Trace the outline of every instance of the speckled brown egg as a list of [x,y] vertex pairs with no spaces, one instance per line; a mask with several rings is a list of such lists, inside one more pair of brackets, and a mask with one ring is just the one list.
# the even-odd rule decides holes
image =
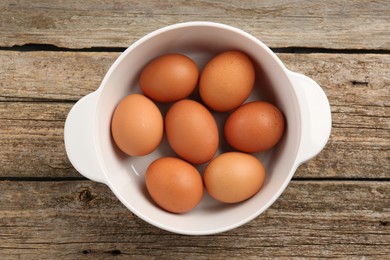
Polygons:
[[150,98],[156,101],[165,103],[179,100],[188,97],[194,90],[197,84],[199,76],[199,71],[197,66],[193,60],[186,56],[178,53],[171,54],[165,54],[154,59],[145,66],[141,72],[139,84],[143,93]]
[[283,114],[277,107],[267,102],[261,101],[255,101],[253,102],[247,103],[241,106],[232,113],[228,118],[224,126],[224,135],[228,143],[239,151],[251,153],[265,151],[275,146],[279,141],[284,133],[285,123]]
[[226,203],[236,203],[248,199],[257,193],[263,185],[266,175],[265,169],[262,163],[255,157],[249,154],[240,152],[228,152],[220,155],[213,159],[206,168],[204,174],[204,181],[207,192],[216,200]]
[[131,94],[122,99],[114,111],[111,122],[111,132],[115,143],[123,152],[131,156],[139,156],[148,154],[157,148],[162,140],[163,134],[163,118],[160,111],[153,101],[143,95],[137,94]]
[[255,80],[255,70],[252,61],[245,53],[238,51],[227,51],[216,56],[207,63],[201,74],[199,85],[199,92],[202,100],[208,107],[216,111],[225,112],[238,107],[248,98],[253,88]]
[[165,117],[165,130],[168,142],[174,151],[182,158],[189,162],[196,164],[201,164],[210,160],[216,153],[219,143],[218,128],[215,120],[209,110],[201,104],[192,100],[182,100],[173,104],[169,109]]
[[146,185],[148,192],[154,201],[162,208],[170,212],[177,213],[184,213],[190,211],[198,205],[202,197],[204,188],[201,176],[195,167],[186,161],[177,158],[169,157],[163,157],[152,162],[148,167],[145,178]]

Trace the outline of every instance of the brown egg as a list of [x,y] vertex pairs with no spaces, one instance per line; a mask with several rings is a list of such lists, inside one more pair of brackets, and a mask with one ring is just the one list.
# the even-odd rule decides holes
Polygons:
[[224,134],[227,141],[230,145],[240,151],[251,153],[256,152],[261,152],[270,149],[278,143],[284,133],[285,123],[282,112],[275,106],[269,103],[261,101],[255,101],[243,105],[234,111],[228,118],[224,127]]
[[162,140],[163,134],[163,118],[161,113],[157,106],[148,98],[139,94],[133,94],[126,97],[119,103],[114,112],[111,123],[111,132],[116,145],[125,153],[132,156],[139,156],[148,154],[155,150]]
[[174,213],[182,213],[190,211],[198,205],[202,197],[204,188],[201,176],[195,167],[181,159],[170,157],[163,157],[152,162],[148,167],[145,178],[147,190],[152,198],[161,208]]
[[207,192],[216,200],[227,203],[234,203],[243,201],[251,197],[257,193],[263,185],[266,175],[263,164],[255,157],[246,153],[236,152],[227,152],[229,153],[224,153],[212,160],[206,168],[204,174],[204,182]]
[[208,107],[216,111],[225,112],[234,109],[243,103],[249,96],[253,88],[255,80],[255,72],[253,64],[250,58],[244,53],[237,51],[229,51],[218,55],[208,62],[202,72],[199,83],[199,90],[201,98]]
[[165,129],[168,142],[172,148],[179,156],[188,161],[195,164],[201,164],[211,160],[217,150],[219,144],[218,129],[215,120],[210,112],[204,106],[197,102],[192,100],[182,100],[173,104],[169,109],[165,117]]
[[145,95],[156,101],[163,102],[170,102],[179,100],[188,97],[194,90],[197,84],[199,76],[199,71],[197,66],[193,60],[186,56],[181,54],[166,54],[156,58],[147,64],[141,72],[139,85]]

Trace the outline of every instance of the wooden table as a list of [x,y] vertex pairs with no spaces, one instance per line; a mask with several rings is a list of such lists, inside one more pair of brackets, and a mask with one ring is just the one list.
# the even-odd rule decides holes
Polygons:
[[[3,0],[0,4],[0,249],[1,259],[77,259],[82,258],[101,259],[112,256],[142,258],[206,258],[219,259],[232,258],[285,257],[324,258],[328,257],[389,259],[390,249],[390,7],[389,1],[206,1],[97,1],[29,1]],[[202,236],[186,236],[173,234],[154,227],[141,220],[125,208],[105,185],[92,182],[82,177],[68,162],[63,143],[63,127],[68,111],[77,100],[96,89],[111,64],[125,48],[142,36],[165,25],[192,20],[200,20],[220,22],[238,27],[254,35],[273,49],[289,69],[309,76],[320,84],[328,96],[331,106],[333,125],[331,137],[325,148],[316,158],[301,166],[281,198],[263,214],[242,227],[218,235]]]

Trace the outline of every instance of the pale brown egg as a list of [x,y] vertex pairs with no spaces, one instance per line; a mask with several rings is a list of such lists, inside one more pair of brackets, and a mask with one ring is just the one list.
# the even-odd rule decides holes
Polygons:
[[266,175],[266,174],[263,164],[255,157],[246,153],[236,152],[228,152],[220,155],[213,159],[206,168],[203,176],[206,189],[209,194],[216,200],[227,203],[237,203],[248,199],[257,193],[263,185]]
[[202,177],[194,166],[183,160],[171,157],[163,157],[152,162],[148,167],[145,178],[147,190],[152,198],[161,208],[174,213],[182,213],[190,211],[198,205],[203,195],[204,185],[203,187]]
[[241,106],[230,115],[226,121],[224,128],[224,136],[228,143],[237,150],[250,153],[265,151],[275,146],[279,141],[284,133],[285,123],[283,114],[278,108],[268,102],[260,101],[255,101],[253,102],[247,103]]
[[147,64],[141,72],[139,84],[142,91],[145,95],[156,101],[163,102],[171,102],[186,98],[193,92],[197,84],[199,76],[199,71],[197,66],[193,60],[183,54],[168,54],[157,57]]
[[218,128],[215,120],[210,111],[198,102],[191,100],[182,100],[173,104],[166,113],[165,120],[165,130],[168,142],[174,151],[182,158],[194,164],[201,164],[211,160],[217,150],[219,143]]
[[255,71],[254,66],[250,58],[245,54],[239,51],[227,51],[216,56],[207,63],[201,74],[199,82],[199,92],[202,100],[208,107],[216,111],[225,112],[234,109],[243,103],[249,96],[253,88],[255,80]]
[[148,98],[139,94],[132,94],[125,97],[117,106],[113,114],[111,125],[111,132],[116,145],[125,153],[131,156],[139,156],[148,154],[157,148],[161,141],[163,136],[163,118],[161,113],[157,106]]

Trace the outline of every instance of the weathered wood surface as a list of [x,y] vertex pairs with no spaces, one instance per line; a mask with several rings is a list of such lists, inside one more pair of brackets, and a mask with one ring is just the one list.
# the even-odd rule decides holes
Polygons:
[[1,215],[0,222],[0,253],[3,259],[32,259],[77,259],[81,257],[100,259],[114,255],[121,257],[140,257],[144,256],[182,259],[190,256],[202,259],[224,259],[231,257],[250,259],[282,257],[297,257],[320,258],[332,257],[351,258],[351,257],[385,259],[390,253],[390,183],[323,181],[293,181],[277,202],[263,214],[249,223],[234,230],[220,234],[200,237],[175,235],[151,226],[130,213],[112,194],[108,187],[88,181],[56,182],[13,182],[1,181],[0,186],[1,193],[0,200]]
[[[96,89],[111,64],[119,54],[115,53],[85,52],[24,52],[0,51],[0,78],[0,100],[9,101],[0,103],[0,157],[2,162],[0,177],[75,177],[80,176],[69,163],[64,150],[63,139],[63,125],[69,110],[76,100]],[[319,156],[300,167],[295,177],[304,178],[390,178],[390,117],[390,55],[330,54],[278,54],[290,69],[304,74],[316,80],[324,89],[328,96],[332,110],[333,128],[329,143]],[[37,102],[39,101],[58,101],[56,102]]]
[[119,55],[121,53],[81,52],[51,52],[43,51],[29,52],[7,51],[0,51],[0,82],[0,101],[76,101],[85,95],[97,89],[104,76],[111,65]]
[[[386,259],[390,254],[390,54],[390,7],[388,1],[302,1],[210,1],[107,1],[94,0],[80,1],[47,1],[5,0],[0,3],[0,259],[105,259],[109,257],[145,259],[155,258],[246,259],[271,258],[349,258]],[[333,127],[331,137],[326,147],[317,157],[301,166],[281,198],[263,214],[244,226],[222,234],[202,237],[176,235],[153,227],[132,214],[118,201],[108,187],[84,179],[70,164],[65,153],[63,141],[63,127],[68,111],[76,101],[97,88],[109,67],[123,49],[144,35],[165,25],[192,20],[202,20],[220,22],[238,27],[252,34],[277,51],[291,53],[277,53],[289,69],[310,76],[323,87],[331,104]],[[75,49],[90,48],[81,51]]]
[[375,1],[362,0],[352,1],[341,1],[337,0],[325,1],[275,1],[271,0],[263,1],[192,1],[189,5],[188,1],[101,1],[97,0],[81,1],[26,1],[4,0],[0,4],[0,46],[8,46],[21,45],[32,43],[39,44],[50,44],[62,47],[72,48],[105,47],[126,47],[142,36],[163,26],[186,21],[200,20],[220,22],[238,27],[254,35],[272,47],[299,47],[341,49],[367,49],[390,50],[390,8],[387,0]]
[[[115,52],[74,52],[40,51],[32,52],[0,51],[0,97],[0,101],[43,101],[47,100],[68,101],[76,101],[85,95],[97,89],[105,74],[111,65],[121,53]],[[382,109],[390,105],[390,95],[389,91],[390,81],[390,54],[328,54],[320,53],[304,54],[276,53],[290,70],[304,74],[314,79],[323,87],[330,101],[332,106],[359,106],[363,108],[372,107],[378,107]]]
[[[70,164],[66,156],[63,141],[63,129],[65,118],[73,103],[48,102],[44,103],[18,102],[2,102],[0,106],[0,147],[0,159],[2,163],[0,170],[0,177],[75,177],[80,176]],[[336,107],[333,113],[333,128],[330,140],[325,148],[317,157],[300,167],[295,176],[297,178],[325,178],[329,177],[344,178],[390,178],[390,172],[389,149],[390,145],[389,132],[389,119],[384,113],[371,115],[352,115],[350,110]]]

